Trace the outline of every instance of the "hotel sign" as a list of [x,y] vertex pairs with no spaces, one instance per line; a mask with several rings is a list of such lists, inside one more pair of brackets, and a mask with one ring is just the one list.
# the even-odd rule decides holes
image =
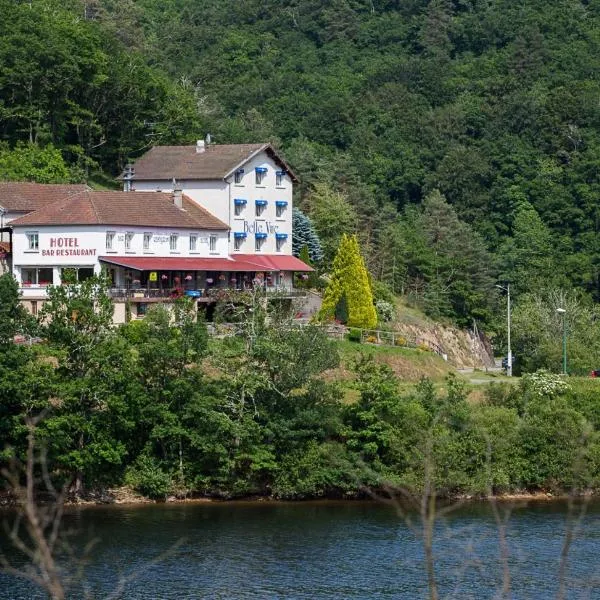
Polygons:
[[49,241],[49,248],[42,248],[41,251],[42,256],[55,256],[59,257],[78,256],[96,256],[97,249],[93,248],[81,248],[79,245],[79,237],[52,237]]
[[252,234],[257,233],[276,233],[278,230],[278,225],[273,224],[268,221],[256,221],[256,220],[252,222],[244,221],[244,232]]

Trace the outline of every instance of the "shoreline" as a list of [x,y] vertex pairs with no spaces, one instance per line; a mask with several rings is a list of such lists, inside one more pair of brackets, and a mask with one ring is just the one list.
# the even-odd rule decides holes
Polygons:
[[[270,496],[254,495],[235,497],[199,496],[192,495],[182,498],[174,496],[169,496],[163,500],[158,500],[146,497],[126,487],[121,487],[100,492],[94,491],[81,498],[65,498],[64,505],[69,508],[86,507],[119,506],[130,507],[154,505],[211,504],[276,504],[331,503],[378,502],[377,498],[365,493],[356,493],[343,496],[335,495],[317,497],[295,498],[278,498]],[[568,493],[555,493],[540,491],[521,491],[501,494],[496,496],[470,495],[459,495],[452,497],[439,497],[439,501],[444,504],[450,503],[465,504],[487,502],[494,500],[501,503],[547,503],[561,501],[566,501],[570,498],[591,500],[597,496],[595,491],[573,496]],[[17,500],[6,492],[0,496],[0,508],[15,508],[18,504]],[[42,500],[40,504],[46,503]]]

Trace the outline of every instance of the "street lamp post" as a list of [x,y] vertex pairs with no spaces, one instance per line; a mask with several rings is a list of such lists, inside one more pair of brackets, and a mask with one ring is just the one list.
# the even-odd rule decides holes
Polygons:
[[511,284],[507,283],[506,287],[500,285],[496,285],[496,287],[502,290],[507,292],[507,357],[507,376],[512,376],[512,368],[513,360],[512,362],[511,339],[511,313],[510,290],[510,285]]
[[563,308],[557,308],[556,311],[561,315],[562,319],[562,328],[563,332],[562,347],[562,366],[563,374],[567,376],[567,351],[566,318],[566,310]]

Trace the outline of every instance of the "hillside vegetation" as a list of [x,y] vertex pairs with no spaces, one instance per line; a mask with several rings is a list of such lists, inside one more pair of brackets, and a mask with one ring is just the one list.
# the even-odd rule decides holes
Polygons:
[[[86,497],[87,493],[126,484],[144,495],[159,499],[194,496],[241,497],[255,494],[280,498],[360,495],[365,488],[378,489],[387,484],[401,486],[407,493],[451,496],[494,492],[592,490],[599,489],[600,429],[596,380],[566,382],[562,377],[545,373],[528,375],[513,385],[487,386],[477,398],[469,398],[468,385],[449,372],[442,381],[447,364],[427,353],[394,348],[358,352],[356,346],[331,342],[320,327],[291,328],[291,315],[259,297],[246,296],[237,335],[209,344],[205,323],[197,320],[193,300],[183,297],[173,304],[174,315],[157,303],[144,318],[116,328],[111,325],[112,305],[106,282],[93,278],[81,283],[53,287],[36,323],[19,306],[17,285],[10,275],[0,276],[0,470],[3,474],[25,456],[31,430],[28,419],[42,414],[34,431],[44,462],[36,467],[56,484],[66,485],[74,498]],[[35,331],[45,343],[19,346],[12,342],[16,332]],[[436,380],[419,377],[405,369],[410,365],[435,376]],[[10,477],[0,479],[0,492],[10,488]]]
[[[269,140],[282,150],[300,177],[296,203],[311,216],[323,243],[325,270],[330,263],[342,233],[358,232],[371,273],[435,317],[467,325],[474,319],[490,331],[501,328],[502,301],[494,282],[511,281],[515,299],[546,294],[548,289],[573,289],[575,300],[587,307],[600,299],[599,131],[600,4],[595,1],[557,0],[546,4],[535,0],[283,0],[124,0],[0,0],[0,140],[0,177],[74,181],[97,169],[115,175],[128,158],[139,156],[152,144],[189,143],[209,131],[217,143]],[[20,145],[31,143],[47,154],[39,160]]]

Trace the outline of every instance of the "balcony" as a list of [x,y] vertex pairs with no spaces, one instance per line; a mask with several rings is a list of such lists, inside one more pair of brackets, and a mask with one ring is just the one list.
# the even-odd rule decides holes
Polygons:
[[180,288],[166,289],[141,288],[110,288],[109,293],[113,300],[131,300],[139,302],[168,301],[184,296],[193,298],[201,302],[214,302],[237,293],[250,293],[254,291],[258,291],[267,295],[285,298],[301,298],[307,295],[306,290],[285,288],[281,286],[272,286],[246,289],[224,286],[201,289],[184,289]]

